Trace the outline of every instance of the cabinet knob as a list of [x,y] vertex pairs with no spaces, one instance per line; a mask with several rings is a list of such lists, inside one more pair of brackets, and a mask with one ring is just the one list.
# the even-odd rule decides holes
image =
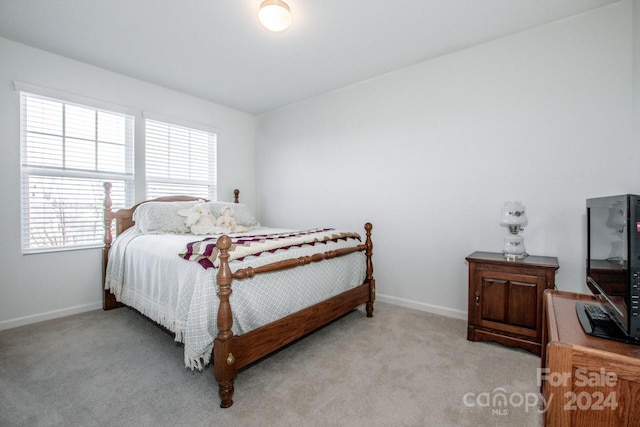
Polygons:
[[480,293],[481,292],[477,291],[475,293],[475,301],[476,305],[480,306]]

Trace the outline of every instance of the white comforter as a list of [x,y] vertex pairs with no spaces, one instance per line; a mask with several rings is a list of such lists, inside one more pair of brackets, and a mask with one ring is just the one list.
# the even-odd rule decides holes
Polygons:
[[[204,269],[199,264],[182,259],[178,256],[189,242],[201,240],[203,236],[142,234],[135,226],[118,236],[110,251],[105,284],[120,302],[132,307],[175,333],[176,341],[183,342],[185,349],[185,363],[187,367],[200,369],[210,361],[214,338],[217,334],[216,321],[218,306],[216,279],[217,269]],[[364,252],[357,252],[346,256],[275,273],[267,273],[248,279],[233,281],[230,300],[233,313],[233,332],[238,336],[361,284],[365,276],[366,265]],[[321,248],[307,246],[247,257],[242,261],[231,261],[230,266],[232,271],[250,266],[254,267],[281,260],[354,245],[353,241],[329,242]],[[282,232],[286,230],[262,228],[260,232]]]

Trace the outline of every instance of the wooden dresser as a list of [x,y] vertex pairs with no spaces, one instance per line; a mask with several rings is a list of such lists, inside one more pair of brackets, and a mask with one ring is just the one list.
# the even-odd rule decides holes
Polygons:
[[542,388],[545,401],[549,402],[545,414],[545,426],[603,427],[608,426],[640,426],[640,346],[594,337],[585,334],[578,320],[575,307],[576,302],[595,302],[594,296],[557,291],[546,291],[544,297],[543,341],[542,366],[539,376],[542,380]]
[[475,252],[466,257],[469,267],[469,280],[468,321],[467,339],[471,341],[494,341],[502,344],[527,350],[539,355],[541,351],[541,338],[542,298],[544,290],[555,286],[555,272],[559,268],[558,259],[554,257],[530,256],[520,260],[506,260],[502,253]]

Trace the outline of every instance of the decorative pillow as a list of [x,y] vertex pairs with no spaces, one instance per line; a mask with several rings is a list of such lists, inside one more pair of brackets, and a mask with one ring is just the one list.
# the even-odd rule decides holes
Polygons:
[[196,203],[193,207],[186,209],[179,210],[178,213],[180,216],[185,217],[185,224],[190,230],[192,234],[200,235],[220,233],[218,232],[225,232],[216,225],[218,225],[213,215],[210,210],[210,206],[207,202]]
[[230,207],[233,212],[233,216],[238,226],[247,227],[259,227],[260,225],[249,208],[249,207],[241,203],[221,202],[208,202],[211,206],[211,211],[217,219],[221,216],[222,209],[225,207]]
[[143,233],[150,234],[163,234],[167,233],[174,234],[185,234],[190,233],[190,229],[185,223],[185,217],[178,214],[178,211],[191,208],[202,201],[191,201],[187,202],[150,202],[144,203],[137,207],[132,218]]

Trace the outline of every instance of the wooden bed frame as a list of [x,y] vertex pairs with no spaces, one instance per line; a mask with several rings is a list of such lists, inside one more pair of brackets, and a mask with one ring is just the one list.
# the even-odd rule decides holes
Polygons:
[[[375,283],[372,259],[373,244],[371,239],[372,223],[365,223],[366,240],[363,244],[312,255],[284,260],[254,268],[250,267],[238,270],[232,273],[228,262],[231,239],[225,235],[221,236],[216,243],[219,250],[220,265],[217,275],[219,305],[217,317],[218,334],[214,341],[213,356],[213,368],[215,377],[219,385],[220,406],[225,409],[233,404],[234,382],[238,370],[355,309],[362,304],[366,304],[366,316],[372,318],[375,295]],[[229,300],[232,291],[231,280],[242,280],[262,273],[278,271],[343,256],[358,251],[364,251],[366,255],[366,275],[362,284],[326,300],[242,335],[234,335],[231,329],[233,322],[232,309]],[[183,196],[164,197],[140,203],[128,209],[112,212],[111,183],[104,183],[105,196],[104,201],[104,218],[105,230],[103,254],[103,288],[110,247],[113,241],[112,222],[116,221],[116,236],[134,224],[132,217],[135,210],[140,204],[150,201],[163,202],[199,200],[198,198]],[[109,291],[105,289],[103,304],[105,310],[122,306]],[[239,190],[234,190],[235,203],[238,203]]]

